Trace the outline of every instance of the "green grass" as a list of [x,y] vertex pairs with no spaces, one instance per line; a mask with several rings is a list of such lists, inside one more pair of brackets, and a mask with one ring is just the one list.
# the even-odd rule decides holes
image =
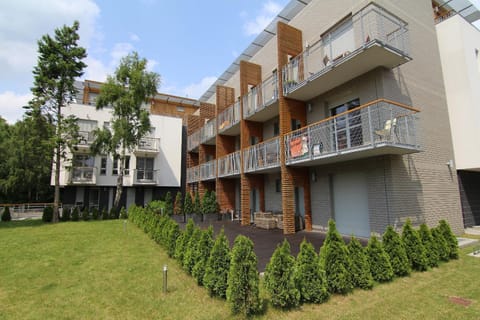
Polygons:
[[[129,223],[125,232],[122,220],[109,221],[71,222],[53,225],[35,221],[0,223],[0,319],[220,319],[231,318],[229,309],[224,301],[210,298],[205,289],[198,287],[193,279],[185,274],[174,260],[169,259],[161,248],[139,229]],[[480,288],[478,284],[480,273],[480,259],[466,256],[471,248],[461,250],[461,258],[424,273],[415,273],[410,277],[398,279],[391,283],[376,286],[372,291],[357,290],[346,296],[334,296],[329,302],[319,305],[305,305],[296,310],[285,312],[269,308],[262,318],[283,319],[445,319],[477,319],[480,312]],[[162,266],[168,264],[168,293],[162,293]],[[467,307],[455,304],[448,300],[452,296],[465,298],[473,302]]]

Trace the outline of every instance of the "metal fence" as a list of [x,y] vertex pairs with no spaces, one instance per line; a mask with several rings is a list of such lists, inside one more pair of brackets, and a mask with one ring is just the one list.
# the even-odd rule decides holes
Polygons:
[[187,137],[187,145],[188,151],[190,151],[198,147],[200,143],[200,139],[201,129],[200,129],[196,131],[191,135]]
[[215,179],[216,177],[216,166],[217,162],[216,160],[213,160],[209,161],[200,165],[200,180],[206,180]]
[[218,130],[219,132],[223,132],[225,130],[230,128],[236,124],[240,122],[241,118],[240,106],[240,102],[238,101],[232,105],[227,108],[218,115]]
[[240,151],[236,151],[236,152],[228,154],[228,155],[221,157],[218,160],[218,176],[220,177],[224,177],[233,175],[240,174],[240,167],[241,163],[240,158]]
[[198,182],[200,179],[200,166],[197,166],[193,167],[187,168],[187,183],[191,183]]
[[243,111],[244,119],[252,115],[261,110],[272,103],[278,99],[278,91],[277,87],[278,81],[276,72],[274,74],[265,80],[259,85],[251,89],[248,94],[243,96]]
[[280,139],[281,138],[278,137],[259,143],[255,145],[251,146],[243,151],[244,161],[244,172],[251,172],[259,170],[278,167],[280,164]]

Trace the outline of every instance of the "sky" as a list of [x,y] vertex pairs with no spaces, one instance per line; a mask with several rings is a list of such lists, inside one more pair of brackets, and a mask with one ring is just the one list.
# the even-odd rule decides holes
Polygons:
[[0,0],[0,116],[11,123],[21,119],[24,111],[22,107],[31,99],[30,89],[33,84],[32,70],[37,61],[37,41],[45,34],[53,35],[55,29],[65,25],[72,25],[74,20],[80,21],[80,45],[86,48],[88,56],[84,61],[88,66],[82,79],[104,81],[107,75],[113,73],[121,58],[134,50],[148,60],[148,69],[161,75],[160,92],[193,98],[199,98],[217,78],[283,8],[289,0],[144,0],[117,1],[113,0]]

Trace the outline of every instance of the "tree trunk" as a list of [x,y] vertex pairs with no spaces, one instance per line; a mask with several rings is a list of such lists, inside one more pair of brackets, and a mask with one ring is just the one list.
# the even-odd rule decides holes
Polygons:
[[122,148],[122,152],[120,158],[119,170],[117,180],[116,189],[116,193],[113,206],[115,211],[119,213],[120,207],[119,207],[123,189],[123,182],[124,168],[125,154],[125,150],[126,149]]

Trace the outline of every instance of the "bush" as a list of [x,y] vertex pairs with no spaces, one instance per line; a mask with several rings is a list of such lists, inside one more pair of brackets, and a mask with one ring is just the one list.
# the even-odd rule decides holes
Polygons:
[[175,200],[174,210],[174,214],[178,215],[182,214],[182,196],[181,192],[177,192]]
[[62,210],[61,222],[62,221],[64,221],[65,222],[70,220],[71,214],[71,209],[69,208],[65,208],[65,206]]
[[259,275],[257,269],[257,258],[253,250],[253,242],[242,234],[236,237],[232,250],[230,266],[227,283],[226,297],[231,309],[234,314],[241,313],[245,316],[249,316],[260,312],[262,304],[259,295]]
[[351,240],[347,247],[350,255],[351,263],[351,267],[350,271],[351,273],[352,285],[359,288],[364,289],[371,289],[373,286],[373,280],[372,275],[370,271],[370,266],[369,261],[364,248],[359,241],[359,240],[352,236]]
[[121,218],[119,219],[128,219],[128,214],[125,208],[123,206],[120,211],[119,217]]
[[350,271],[350,264],[351,264],[348,250],[342,238],[338,232],[334,220],[329,220],[329,228],[323,245],[320,251],[320,266],[322,270],[325,270],[328,292],[335,293],[346,294],[352,290],[353,288]]
[[389,259],[389,255],[384,250],[381,242],[379,242],[376,236],[372,236],[370,239],[366,250],[369,262],[371,275],[375,281],[380,282],[387,282],[392,280],[394,275],[392,267]]
[[196,227],[195,227],[193,232],[186,246],[183,261],[183,266],[185,270],[188,274],[192,274],[193,267],[194,267],[197,261],[196,260],[197,256],[196,255],[197,248],[202,232],[200,228]]
[[94,207],[92,210],[92,219],[94,220],[98,220],[99,216],[99,213],[98,208]]
[[173,215],[173,201],[172,196],[170,191],[169,190],[166,194],[165,199],[165,214],[169,216]]
[[180,230],[178,224],[174,222],[173,221],[168,232],[167,249],[169,257],[174,257],[175,253],[176,246],[176,242],[180,234]]
[[405,247],[398,233],[394,230],[392,226],[388,226],[383,236],[383,246],[385,251],[389,256],[391,265],[395,276],[404,276],[409,275],[411,271],[410,266],[409,260],[406,252]]
[[208,289],[210,295],[222,298],[226,298],[227,282],[228,274],[230,266],[230,252],[228,240],[225,235],[223,229],[222,230],[216,239],[206,264],[203,282],[204,286]]
[[79,212],[79,208],[77,207],[75,207],[72,212],[71,220],[74,221],[79,221],[79,217],[80,213]]
[[434,247],[437,253],[440,260],[443,261],[449,261],[449,252],[447,243],[442,233],[439,229],[438,227],[431,229],[432,238],[433,238]]
[[205,193],[203,196],[201,203],[201,213],[204,214],[208,214],[210,209],[210,200],[211,202],[210,195],[210,191],[208,190],[207,189]]
[[[4,209],[1,217],[1,221],[6,222],[11,221],[11,216],[9,207],[5,207]],[[52,207],[52,211],[50,219],[48,222],[50,222],[52,220],[53,216],[53,209]],[[44,217],[45,215],[45,209],[44,211]],[[43,221],[45,221],[44,219]],[[42,218],[43,220],[43,217]]]
[[304,239],[300,246],[300,251],[295,262],[294,272],[293,277],[296,287],[299,291],[300,295],[300,302],[313,303],[320,303],[325,302],[330,297],[326,285],[326,281],[324,271],[319,268],[319,262],[318,257],[312,244],[308,242]]
[[194,210],[192,200],[190,193],[187,192],[185,196],[183,210],[184,210],[184,214],[188,215],[194,213]]
[[423,271],[427,270],[428,266],[425,249],[418,235],[417,231],[413,229],[411,225],[411,221],[408,219],[403,227],[402,236],[402,240],[404,244],[411,268],[418,271]]
[[195,225],[192,219],[189,219],[186,225],[185,230],[181,233],[177,239],[175,249],[175,257],[179,262],[183,267],[183,262],[186,249],[190,239],[193,233]]
[[202,207],[201,205],[199,193],[197,192],[194,197],[193,208],[193,213],[197,214],[201,214],[202,212]]
[[147,209],[157,214],[161,214],[166,212],[166,203],[163,201],[159,200],[156,200],[152,201],[148,204]]
[[419,232],[419,236],[424,247],[425,247],[426,251],[426,256],[429,268],[430,267],[437,267],[439,263],[439,258],[438,253],[435,247],[433,242],[433,238],[429,229],[427,225],[423,223],[420,227]]
[[82,220],[87,221],[91,218],[90,217],[88,208],[85,207],[83,211],[82,212]]
[[110,211],[109,218],[112,219],[118,219],[119,217],[119,210],[116,208],[112,207]]
[[440,220],[439,225],[438,227],[444,238],[447,244],[448,251],[449,255],[449,259],[458,259],[459,257],[458,246],[458,242],[449,225],[445,220]]
[[295,259],[290,253],[290,246],[287,240],[284,239],[283,243],[276,248],[265,270],[265,287],[270,295],[272,305],[276,307],[285,308],[289,308],[298,307],[300,300],[300,295],[299,291],[295,285],[293,274],[294,274]]
[[42,218],[43,222],[51,222],[53,219],[53,207],[49,206],[47,208],[46,206],[43,210]]
[[197,281],[198,285],[203,285],[203,280],[205,272],[206,265],[212,248],[214,243],[213,240],[213,227],[211,226],[206,230],[202,232],[201,236],[196,249],[195,258],[196,262],[192,270],[192,275]]
[[102,220],[107,220],[109,219],[109,215],[107,210],[108,209],[104,208],[102,210]]

